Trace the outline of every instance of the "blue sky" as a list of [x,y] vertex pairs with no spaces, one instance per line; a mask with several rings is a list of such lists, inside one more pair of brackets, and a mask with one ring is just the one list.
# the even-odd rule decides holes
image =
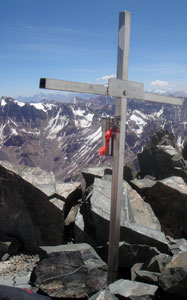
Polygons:
[[43,91],[38,88],[40,77],[105,84],[107,76],[116,74],[118,27],[118,17],[120,11],[127,10],[132,13],[131,20],[130,58],[129,63],[129,80],[144,82],[146,90],[187,90],[187,0],[108,0],[0,0],[0,95],[16,97],[20,95],[27,96]]

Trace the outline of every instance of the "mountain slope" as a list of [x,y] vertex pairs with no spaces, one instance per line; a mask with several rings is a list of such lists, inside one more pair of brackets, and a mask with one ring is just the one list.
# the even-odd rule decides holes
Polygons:
[[[6,159],[13,163],[31,166],[38,166],[47,170],[52,170],[57,178],[63,180],[67,180],[76,176],[82,168],[92,165],[98,166],[104,163],[110,165],[112,161],[111,157],[99,157],[97,151],[101,145],[101,121],[103,113],[114,115],[114,100],[106,97],[98,97],[87,100],[79,98],[74,98],[71,103],[44,103],[23,103],[7,97],[0,98],[0,159]],[[153,133],[161,128],[170,130],[176,135],[178,144],[182,149],[185,138],[187,107],[187,98],[182,108],[171,105],[165,105],[148,102],[128,100],[128,106],[126,134],[126,151],[125,162],[135,158],[136,153],[140,151]]]

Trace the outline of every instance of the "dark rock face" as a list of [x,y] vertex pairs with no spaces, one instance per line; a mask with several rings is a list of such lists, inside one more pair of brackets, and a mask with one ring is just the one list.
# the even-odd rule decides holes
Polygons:
[[143,177],[146,175],[151,175],[157,179],[161,179],[166,178],[172,176],[179,176],[183,178],[187,183],[187,170],[185,162],[183,157],[181,153],[178,149],[176,145],[174,140],[174,136],[165,131],[161,131],[154,135],[151,140],[147,145],[143,152],[138,154],[138,159],[141,171],[139,175]]
[[102,261],[96,253],[93,248],[86,244],[77,244],[75,245],[65,245],[63,251],[59,252],[50,253],[47,258],[41,261],[38,265],[34,270],[31,276],[31,281],[44,292],[52,297],[63,298],[82,298],[105,287],[106,287],[107,271],[106,273],[107,268],[106,264]]
[[131,268],[134,264],[139,263],[143,263],[150,260],[157,255],[161,254],[160,253],[157,249],[158,248],[151,247],[147,245],[134,244],[130,244],[123,242],[120,243],[119,252],[119,264],[120,268],[124,268],[123,267],[127,268]]
[[171,294],[173,294],[186,298],[187,296],[187,263],[186,265],[187,257],[187,252],[182,252],[172,259],[172,260],[162,271],[161,275],[160,284],[164,290]]
[[47,244],[52,245],[58,244],[63,242],[63,218],[60,210],[47,200],[47,196],[42,192],[23,179],[12,172],[5,169],[4,167],[0,166],[1,181],[0,198],[1,209],[0,212],[0,240],[3,241],[18,239],[23,243],[25,249],[35,252],[39,245],[43,245]]
[[141,194],[144,198],[144,200],[150,204],[153,210],[160,222],[161,226],[163,232],[168,235],[175,238],[187,238],[187,208],[187,189],[186,184],[183,179],[179,177],[174,176],[172,177],[157,181],[151,181],[146,179],[136,180],[133,181],[133,186],[137,186],[138,190],[140,190]]

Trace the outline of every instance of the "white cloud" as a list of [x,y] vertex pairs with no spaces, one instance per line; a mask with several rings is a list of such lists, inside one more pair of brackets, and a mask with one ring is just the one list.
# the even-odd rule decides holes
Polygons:
[[154,81],[150,83],[152,86],[156,86],[161,88],[164,87],[168,87],[169,85],[169,83],[165,81],[157,80]]
[[98,80],[96,81],[106,81],[111,78],[116,78],[116,75],[114,74],[110,75],[106,75],[96,79]]

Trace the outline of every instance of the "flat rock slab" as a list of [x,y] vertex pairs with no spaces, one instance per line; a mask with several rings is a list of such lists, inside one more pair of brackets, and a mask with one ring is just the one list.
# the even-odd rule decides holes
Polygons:
[[155,230],[148,228],[145,226],[134,223],[126,223],[125,227],[121,227],[121,235],[120,239],[130,244],[135,244],[135,243],[139,244],[148,245],[152,247],[156,247],[159,251],[163,253],[170,254],[170,250],[168,246],[168,243],[165,236],[161,231]]
[[[157,286],[153,285],[146,284],[133,281],[120,279],[120,280],[117,281],[109,285],[110,292],[115,295],[120,295],[127,298],[136,297],[135,299],[149,299],[149,296],[152,300],[155,295],[158,288]],[[141,297],[142,297],[142,298],[138,298],[139,297]],[[143,298],[144,297],[146,297],[147,298]]]
[[118,298],[113,295],[109,290],[110,289],[105,289],[103,290],[102,290],[95,294],[91,297],[90,296],[89,300],[118,300]]
[[[107,286],[107,266],[100,258],[92,247],[87,244],[75,244],[73,245],[68,245],[60,246],[62,251],[58,252],[53,252],[48,255],[48,257],[41,261],[34,270],[31,276],[31,282],[45,293],[52,297],[63,298],[80,298],[84,297],[89,294],[98,291],[103,288]],[[51,252],[51,248],[49,251]]]
[[[146,226],[155,230],[160,230],[160,224],[154,213],[151,208],[151,207],[148,203],[144,202],[140,195],[134,190],[130,186],[126,181],[123,181],[123,197],[121,209],[121,226],[123,226],[127,223],[125,222],[134,219],[135,223]],[[95,178],[93,189],[93,194],[91,198],[91,208],[94,213],[98,215],[107,220],[110,220],[110,213],[111,191],[111,181],[97,178]]]

